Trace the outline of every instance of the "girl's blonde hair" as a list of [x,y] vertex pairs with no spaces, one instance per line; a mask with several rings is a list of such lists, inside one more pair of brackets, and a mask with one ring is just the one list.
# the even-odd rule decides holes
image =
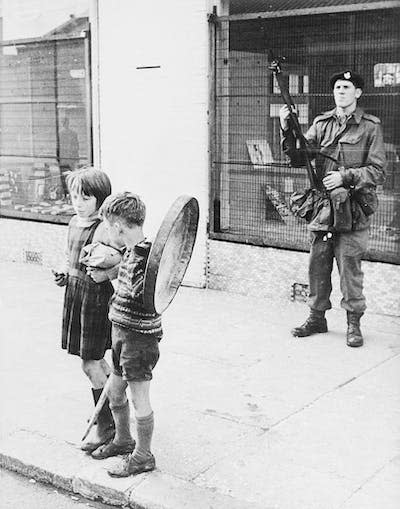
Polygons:
[[105,172],[96,169],[92,167],[85,167],[67,174],[66,181],[69,192],[74,191],[87,196],[94,196],[97,200],[96,204],[99,209],[106,197],[111,194],[111,183],[109,178]]

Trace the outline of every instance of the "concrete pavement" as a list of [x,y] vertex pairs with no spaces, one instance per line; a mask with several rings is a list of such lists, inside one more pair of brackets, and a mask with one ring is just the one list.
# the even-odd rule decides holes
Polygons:
[[276,307],[273,302],[214,291],[182,288],[164,316],[165,336],[161,344],[161,359],[155,371],[152,392],[155,421],[153,449],[157,462],[157,471],[125,479],[109,479],[105,469],[116,460],[95,461],[79,451],[79,441],[92,408],[89,384],[81,372],[79,360],[60,349],[60,322],[63,290],[53,285],[49,269],[28,264],[0,263],[0,382],[3,392],[0,423],[0,465],[86,496],[116,505],[156,509],[382,509],[398,509],[400,495],[400,318],[368,314],[361,321],[367,345],[359,349],[350,349],[344,344],[345,316],[342,310],[331,310],[328,315],[329,332],[301,340],[292,338],[288,330],[302,321],[308,311],[304,304],[288,302],[286,307]]

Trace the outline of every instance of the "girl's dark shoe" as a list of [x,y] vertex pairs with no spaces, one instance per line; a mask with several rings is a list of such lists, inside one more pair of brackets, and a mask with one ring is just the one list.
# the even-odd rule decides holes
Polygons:
[[115,430],[114,425],[109,425],[109,427],[105,429],[101,429],[98,424],[93,427],[93,431],[81,445],[80,449],[86,452],[91,453],[104,444],[108,443],[114,438],[115,434]]
[[116,456],[125,454],[132,453],[135,447],[135,441],[127,444],[118,445],[111,441],[111,442],[105,444],[99,447],[92,452],[91,456],[95,459],[103,459]]
[[[115,426],[111,411],[109,407],[109,402],[107,398],[98,416],[96,426],[93,427],[93,431],[85,441],[81,445],[81,450],[91,453],[99,447],[113,439],[115,435]],[[100,397],[103,389],[91,389],[95,407]]]
[[127,477],[131,475],[136,475],[145,472],[151,471],[155,469],[155,459],[152,454],[146,461],[140,463],[134,460],[131,454],[124,457],[119,464],[118,463],[115,467],[108,470],[108,474],[113,477]]

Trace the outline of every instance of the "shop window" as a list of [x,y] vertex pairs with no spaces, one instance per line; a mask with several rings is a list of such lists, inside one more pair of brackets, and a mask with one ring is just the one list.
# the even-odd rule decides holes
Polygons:
[[[40,29],[47,32],[39,37],[24,38],[26,26],[37,35],[35,23],[28,23],[31,13],[27,2],[22,1],[17,4],[22,9],[20,18],[9,1],[4,12],[4,32],[19,37],[2,43],[0,57],[0,215],[4,216],[62,223],[68,222],[73,212],[65,182],[68,173],[91,163],[92,148],[90,111],[89,27],[87,13],[79,17],[60,12],[58,7],[49,12],[50,17]],[[36,16],[31,19],[44,19]]]
[[[282,65],[288,88],[297,107],[300,124],[305,132],[316,115],[334,107],[332,93],[329,87],[329,76],[346,68],[355,69],[365,78],[366,86],[359,105],[381,119],[388,158],[388,176],[385,184],[378,189],[380,206],[373,218],[368,259],[400,264],[400,128],[397,120],[400,112],[400,48],[399,44],[400,10],[397,8],[348,12],[340,12],[340,5],[336,5],[329,14],[308,14],[304,12],[297,16],[294,10],[285,16],[277,1],[268,4],[270,10],[277,5],[277,12],[262,18],[240,19],[240,14],[220,18],[212,27],[214,34],[214,84],[212,88],[213,110],[211,173],[211,211],[210,234],[211,238],[300,250],[309,250],[309,237],[305,223],[292,216],[288,208],[288,199],[293,191],[304,189],[309,185],[305,168],[291,168],[281,150],[280,139],[279,110],[283,103],[275,78],[269,68],[269,54],[286,57]],[[238,2],[232,2],[234,7],[243,6]]]

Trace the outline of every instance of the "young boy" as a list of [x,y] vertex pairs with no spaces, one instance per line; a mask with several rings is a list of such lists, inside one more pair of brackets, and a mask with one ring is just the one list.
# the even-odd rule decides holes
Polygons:
[[[151,452],[151,442],[154,424],[154,419],[149,394],[152,371],[160,357],[158,344],[162,337],[161,316],[147,311],[144,307],[143,297],[144,272],[151,244],[145,240],[143,229],[145,214],[145,205],[137,195],[127,192],[108,197],[100,209],[100,215],[113,242],[125,249],[119,268],[117,285],[110,304],[109,318],[112,323],[112,353],[113,365],[109,393],[110,405],[116,428],[114,440],[100,447],[92,453],[93,458],[101,459],[127,453],[118,465],[108,471],[109,475],[116,477],[124,477],[155,469],[155,459]],[[126,387],[129,386],[135,412],[137,443],[133,440],[130,429],[129,405],[126,394]]]

